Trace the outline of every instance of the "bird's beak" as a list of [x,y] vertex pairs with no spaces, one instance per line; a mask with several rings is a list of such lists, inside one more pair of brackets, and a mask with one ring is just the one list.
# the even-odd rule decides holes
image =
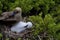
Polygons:
[[26,28],[27,28],[28,25],[27,25],[25,26],[23,27]]

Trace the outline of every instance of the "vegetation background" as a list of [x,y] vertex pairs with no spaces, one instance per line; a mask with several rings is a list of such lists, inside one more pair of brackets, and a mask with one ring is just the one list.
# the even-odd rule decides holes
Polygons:
[[[47,36],[45,35],[50,36],[48,38],[42,39],[43,40],[49,40],[49,38],[50,37],[53,37],[53,40],[60,40],[60,0],[0,0],[0,14],[3,12],[7,11],[11,11],[14,10],[15,7],[21,7],[22,9],[22,14],[23,12],[22,16],[29,16],[29,18],[28,19],[33,22],[34,26],[32,29],[34,32],[32,33],[35,38],[35,39],[32,39],[33,40],[37,39],[36,40],[38,40],[38,38],[37,38],[39,34],[40,37],[40,35],[45,36],[43,35]],[[0,35],[0,39],[2,37],[1,33]]]

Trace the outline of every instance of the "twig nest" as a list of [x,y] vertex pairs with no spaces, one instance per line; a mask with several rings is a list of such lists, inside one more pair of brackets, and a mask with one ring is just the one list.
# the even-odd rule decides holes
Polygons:
[[27,34],[33,32],[29,29],[26,29],[25,31],[18,33],[10,31],[5,30],[4,32],[5,34],[6,35],[11,38],[15,38],[14,39],[16,38],[25,37],[25,35],[29,35]]

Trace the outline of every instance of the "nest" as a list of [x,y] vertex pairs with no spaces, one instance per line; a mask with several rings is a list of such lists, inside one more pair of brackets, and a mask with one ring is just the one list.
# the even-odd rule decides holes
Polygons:
[[27,29],[19,33],[13,32],[9,30],[11,29],[6,27],[4,31],[2,31],[5,37],[14,38],[15,39],[16,38],[25,37],[27,34],[29,38],[29,34],[32,32],[31,29]]
[[8,26],[10,26],[17,22],[18,21],[14,20],[8,19],[10,20],[0,20],[1,24],[0,22],[1,27],[0,30],[1,28],[1,33],[4,34],[5,37],[14,38],[24,37],[24,36],[28,35],[32,32],[31,29],[27,29],[20,33],[18,33],[10,31],[10,27]]

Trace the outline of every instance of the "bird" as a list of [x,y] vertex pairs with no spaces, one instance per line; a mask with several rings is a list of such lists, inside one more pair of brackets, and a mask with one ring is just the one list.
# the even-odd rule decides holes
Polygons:
[[25,22],[21,21],[11,27],[11,31],[14,32],[19,33],[23,31],[28,28],[31,28],[33,24],[31,23],[33,22]]
[[22,20],[21,13],[22,15],[22,9],[20,7],[16,7],[13,11],[5,12],[4,12],[1,14],[2,18],[1,16],[0,20],[4,20],[12,18],[11,17],[17,20]]

